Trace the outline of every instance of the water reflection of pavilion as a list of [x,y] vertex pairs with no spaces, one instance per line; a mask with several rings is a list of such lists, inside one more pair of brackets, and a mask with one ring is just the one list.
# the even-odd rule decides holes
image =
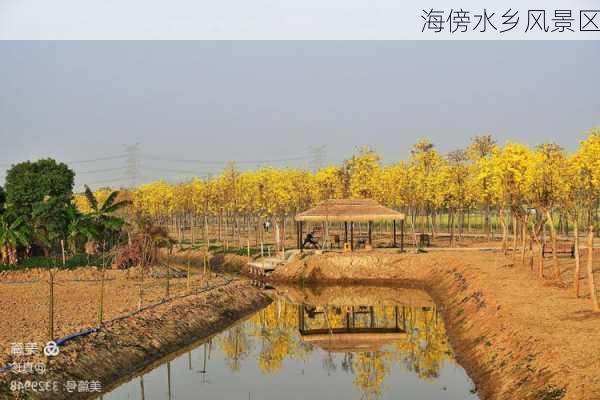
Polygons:
[[298,306],[299,333],[301,338],[304,342],[312,344],[328,352],[366,352],[377,351],[383,346],[406,338],[406,312],[404,306],[315,306],[303,304]]

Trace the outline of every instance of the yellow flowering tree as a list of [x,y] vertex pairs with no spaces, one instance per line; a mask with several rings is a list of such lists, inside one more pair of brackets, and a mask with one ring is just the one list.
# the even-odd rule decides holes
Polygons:
[[356,198],[373,198],[377,196],[378,188],[378,183],[380,172],[380,161],[381,157],[372,149],[369,146],[359,147],[357,154],[344,162],[344,169],[347,183],[347,193],[349,197]]
[[[563,203],[567,192],[567,185],[565,172],[567,168],[567,159],[561,147],[555,144],[541,144],[530,156],[530,165],[526,172],[527,199],[529,204],[536,209],[539,214],[544,216],[550,228],[553,251],[553,257],[555,273],[555,278],[560,279],[560,271],[558,263],[556,244],[556,232],[552,214],[555,207]],[[543,275],[543,270],[539,270],[540,274]],[[544,263],[539,263],[542,268]]]
[[531,151],[526,145],[509,142],[501,149],[495,149],[491,157],[490,162],[492,168],[491,185],[492,189],[496,194],[497,203],[500,213],[500,222],[502,226],[503,234],[502,246],[506,253],[508,235],[506,217],[509,210],[513,215],[513,253],[516,249],[516,221],[518,217],[523,218],[526,210],[523,208],[526,204],[527,186],[526,177],[528,169],[531,165],[532,156]]
[[[590,130],[587,139],[581,142],[579,148],[572,158],[572,189],[574,198],[585,210],[587,214],[587,244],[588,250],[586,267],[588,278],[589,290],[593,308],[595,311],[599,311],[600,307],[597,299],[593,273],[593,252],[594,230],[596,222],[595,210],[598,208],[598,201],[600,197],[600,128],[595,128]],[[578,282],[578,274],[576,277]]]

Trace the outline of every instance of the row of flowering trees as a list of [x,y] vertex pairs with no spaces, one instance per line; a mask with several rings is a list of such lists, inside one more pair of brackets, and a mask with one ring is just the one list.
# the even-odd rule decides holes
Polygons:
[[[234,162],[229,163],[219,175],[207,178],[195,178],[183,183],[175,184],[159,181],[140,186],[130,193],[134,212],[151,217],[160,223],[174,223],[181,227],[218,225],[218,239],[227,234],[243,243],[241,237],[267,219],[273,223],[278,248],[281,235],[285,236],[286,220],[322,200],[336,198],[374,198],[383,204],[406,212],[409,230],[426,230],[436,235],[443,226],[448,229],[453,244],[455,228],[461,233],[467,221],[473,220],[483,232],[489,235],[494,224],[501,228],[504,249],[512,248],[514,254],[521,248],[521,260],[525,264],[526,250],[533,247],[529,260],[533,265],[533,256],[537,255],[537,270],[542,276],[544,267],[541,252],[547,236],[553,249],[553,267],[556,278],[560,278],[556,250],[559,234],[585,233],[588,248],[592,248],[600,194],[600,127],[590,130],[575,152],[569,153],[556,144],[542,144],[534,148],[511,141],[499,146],[490,135],[474,137],[466,148],[442,155],[428,140],[421,140],[413,146],[408,159],[384,165],[379,154],[365,146],[340,165],[332,165],[313,172],[299,169],[267,167],[249,171],[240,171]],[[592,277],[592,252],[588,252],[585,264],[588,276]],[[577,275],[580,269],[579,251],[576,255]],[[574,236],[579,250],[579,234]],[[575,287],[579,294],[578,279]]]

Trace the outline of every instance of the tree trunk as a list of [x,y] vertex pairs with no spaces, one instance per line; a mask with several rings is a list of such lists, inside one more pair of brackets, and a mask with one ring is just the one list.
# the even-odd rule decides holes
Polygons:
[[505,218],[505,213],[504,209],[500,209],[500,222],[502,226],[502,249],[505,256],[507,253],[507,228]]
[[281,248],[281,244],[280,231],[279,222],[277,218],[274,218],[274,222],[275,228],[274,230],[275,238],[276,252],[279,252]]
[[238,248],[242,248],[241,229],[241,227],[239,219],[239,215],[236,213],[234,217],[235,221],[235,227],[237,238],[238,244]]
[[486,202],[485,217],[484,227],[486,234],[486,239],[490,241],[491,235],[491,228],[490,209],[490,204]]
[[455,243],[454,236],[454,211],[452,210],[453,211],[449,211],[449,217],[450,237],[450,246],[451,248],[454,247],[454,241]]
[[208,219],[207,213],[204,213],[204,240],[205,244],[208,243],[209,238],[209,234]]
[[545,222],[543,219],[539,223],[539,227],[535,228],[535,222],[532,227],[532,233],[533,239],[537,247],[537,252],[539,257],[538,264],[538,276],[543,279],[544,273],[543,247],[541,236],[540,235],[541,231]]
[[468,232],[469,234],[472,233],[471,218],[471,211],[469,208],[467,211],[467,218]]
[[516,255],[517,243],[517,218],[516,214],[512,211],[512,222],[513,238],[512,251],[512,255],[513,259],[514,259]]
[[195,240],[194,229],[195,221],[195,217],[192,217],[190,221],[190,231],[191,239],[190,237],[191,242],[191,246],[194,246]]
[[575,294],[578,299],[580,290],[580,271],[581,267],[580,262],[579,241],[578,224],[578,219],[576,215],[573,221],[574,231],[574,249],[575,265],[574,280],[574,284]]
[[282,232],[281,251],[284,252],[285,252],[286,242],[286,217],[284,216],[282,223]]
[[220,244],[222,241],[222,211],[219,212],[218,221],[218,240]]
[[553,263],[555,271],[555,278],[560,281],[561,277],[558,258],[557,255],[557,241],[556,237],[557,237],[555,228],[550,210],[545,211],[548,222],[550,226],[550,232],[552,244],[552,253]]
[[594,227],[591,223],[588,228],[588,248],[587,267],[588,283],[593,310],[596,312],[600,311],[600,307],[598,303],[594,281],[593,270],[593,249]]
[[526,238],[527,226],[528,216],[527,214],[522,218],[521,235],[521,264],[525,266],[525,256],[526,250],[525,246],[526,242]]

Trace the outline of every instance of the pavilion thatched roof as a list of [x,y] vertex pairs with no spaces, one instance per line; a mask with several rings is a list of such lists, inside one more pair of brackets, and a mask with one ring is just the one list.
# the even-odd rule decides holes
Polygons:
[[323,201],[313,208],[296,215],[295,221],[309,221],[313,222],[324,221],[336,222],[353,221],[397,220],[404,220],[404,214],[383,206],[371,199],[334,199]]

